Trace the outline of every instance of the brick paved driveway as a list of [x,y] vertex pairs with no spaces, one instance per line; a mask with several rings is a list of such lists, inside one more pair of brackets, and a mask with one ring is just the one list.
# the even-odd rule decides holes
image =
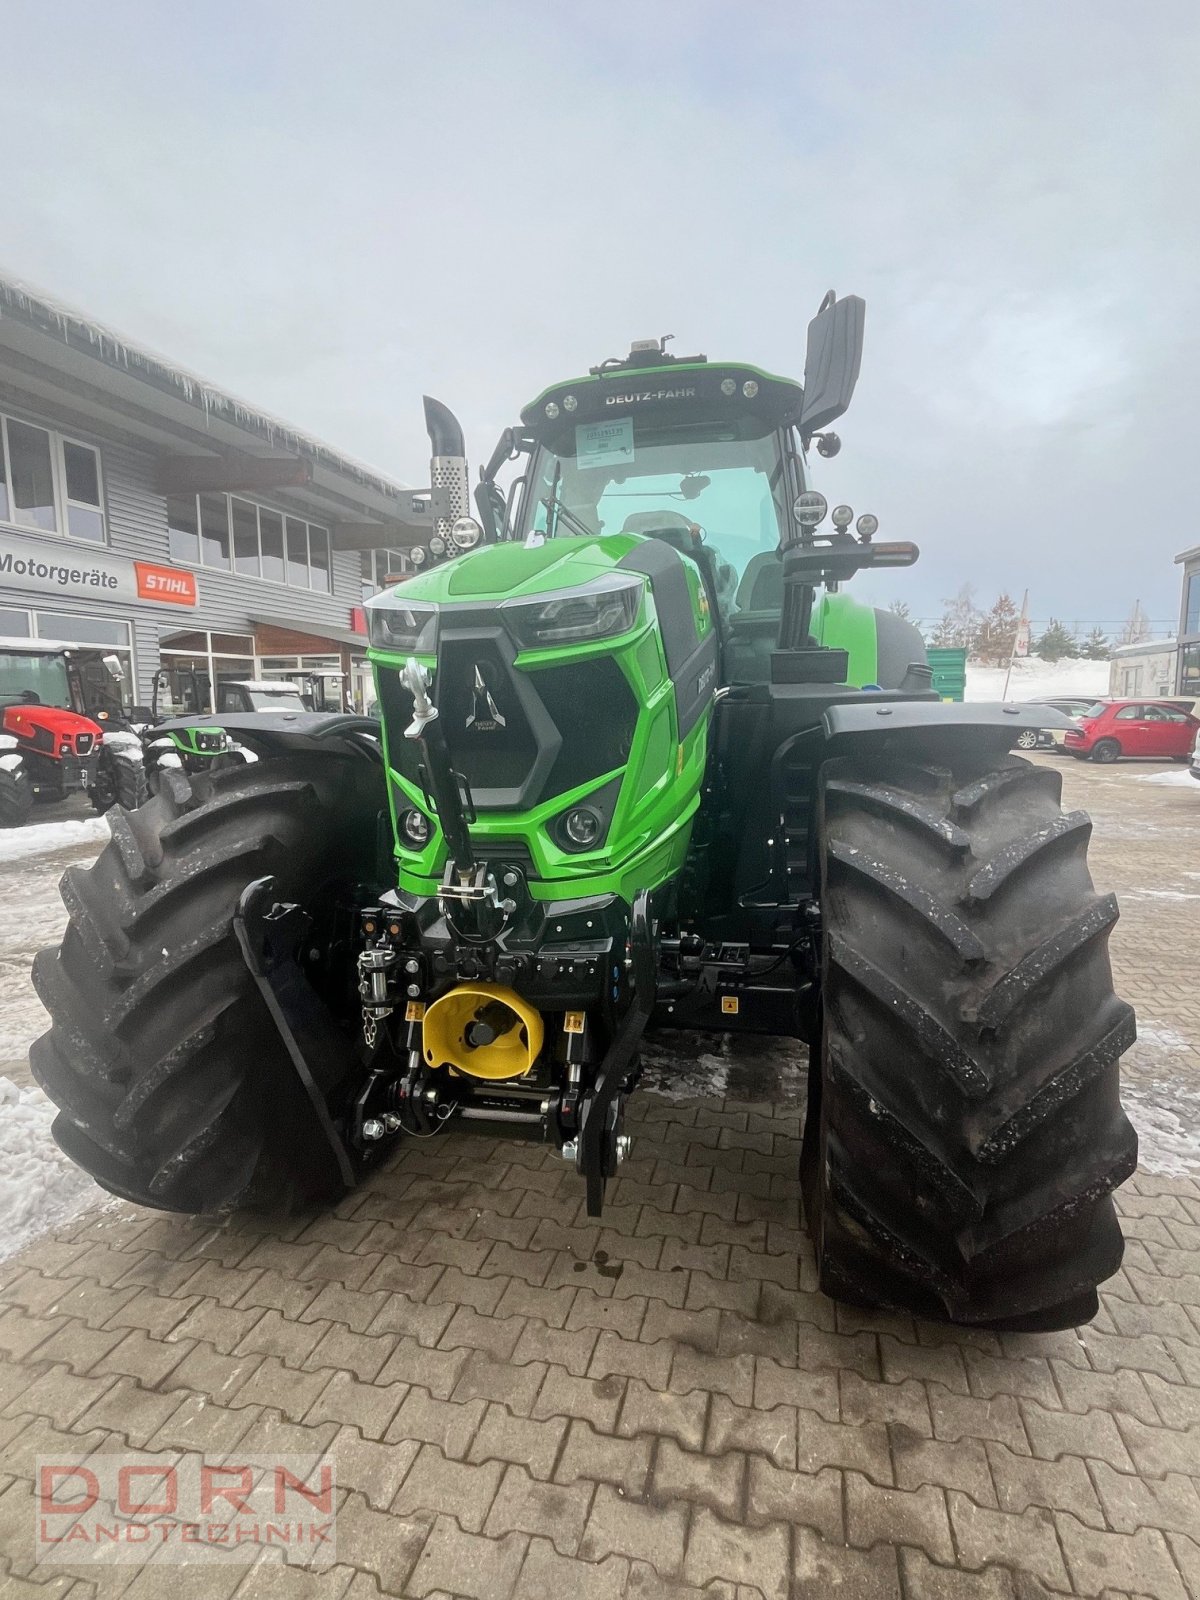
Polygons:
[[[1066,767],[1067,798],[1097,817],[1096,878],[1125,896],[1114,946],[1119,982],[1147,1031],[1131,1059],[1131,1098],[1152,1129],[1152,1164],[1120,1196],[1129,1252],[1091,1327],[1054,1336],[984,1336],[836,1308],[815,1291],[811,1253],[797,1226],[799,1064],[762,1049],[691,1062],[689,1099],[644,1094],[632,1129],[637,1142],[599,1227],[586,1220],[578,1180],[538,1146],[448,1134],[429,1147],[416,1144],[332,1215],[209,1225],[112,1206],[36,1243],[0,1270],[0,1594],[375,1599],[376,1595],[514,1597],[805,1597],[1028,1600],[1047,1591],[1174,1600],[1200,1596],[1200,1160],[1190,1167],[1188,1107],[1200,1108],[1200,792],[1136,784],[1129,770]],[[335,1450],[341,1495],[336,1566],[313,1575],[264,1556],[256,1566],[33,1567],[32,1464],[38,1455],[133,1449],[168,1452]]]

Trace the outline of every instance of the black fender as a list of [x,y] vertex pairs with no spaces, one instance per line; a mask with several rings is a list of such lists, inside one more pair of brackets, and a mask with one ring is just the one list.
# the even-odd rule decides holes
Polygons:
[[946,748],[960,749],[968,743],[1001,755],[1011,749],[1021,731],[1071,728],[1075,724],[1063,713],[1049,706],[993,702],[967,703],[915,700],[876,704],[869,701],[832,705],[823,713],[822,722],[828,757],[845,755],[857,750],[881,751],[890,745],[935,755]]

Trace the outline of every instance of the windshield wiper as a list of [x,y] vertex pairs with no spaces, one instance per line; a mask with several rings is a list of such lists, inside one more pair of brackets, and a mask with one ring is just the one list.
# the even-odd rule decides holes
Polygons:
[[583,537],[596,537],[596,530],[590,528],[561,500],[555,491],[541,500],[541,505],[546,510],[548,527],[552,516],[562,517]]

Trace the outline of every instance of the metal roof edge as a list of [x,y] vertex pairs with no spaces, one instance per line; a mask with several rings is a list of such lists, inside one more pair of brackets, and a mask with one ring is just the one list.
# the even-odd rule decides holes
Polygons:
[[302,430],[236,396],[29,283],[0,270],[0,318],[12,316],[41,333],[69,344],[109,367],[145,381],[149,386],[169,391],[208,416],[215,415],[278,448],[292,450],[388,497],[410,496],[413,488],[338,450]]

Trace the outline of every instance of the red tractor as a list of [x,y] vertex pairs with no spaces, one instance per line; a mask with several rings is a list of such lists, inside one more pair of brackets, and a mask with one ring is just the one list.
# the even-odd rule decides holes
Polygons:
[[27,821],[35,801],[54,801],[95,787],[102,744],[102,727],[73,709],[68,646],[48,641],[29,641],[0,647],[0,827],[16,827]]

